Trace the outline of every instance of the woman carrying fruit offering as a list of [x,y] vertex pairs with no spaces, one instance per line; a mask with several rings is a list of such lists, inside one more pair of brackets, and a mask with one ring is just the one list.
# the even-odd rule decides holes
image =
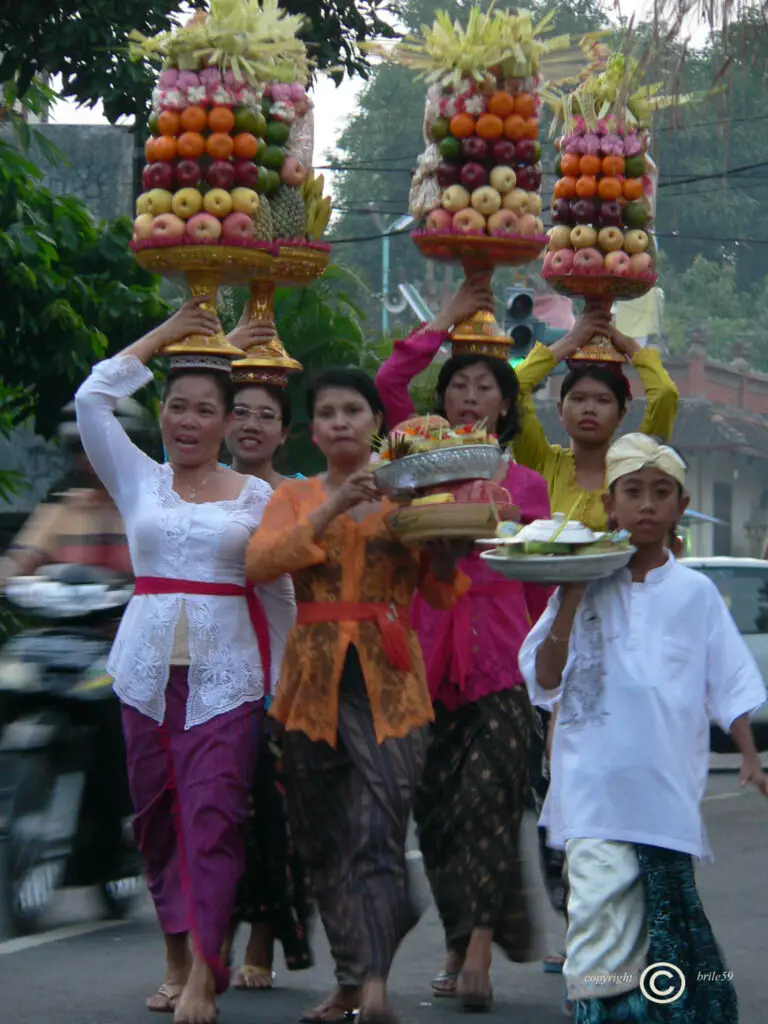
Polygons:
[[244,554],[248,538],[257,530],[272,490],[265,482],[221,467],[218,457],[231,411],[229,366],[212,370],[210,357],[187,356],[166,378],[159,418],[167,462],[159,465],[133,445],[113,413],[116,403],[153,379],[145,364],[164,347],[190,335],[214,335],[220,328],[216,316],[201,307],[211,299],[203,295],[188,302],[174,317],[112,358],[97,364],[75,397],[83,449],[124,519],[136,584],[107,665],[121,703],[135,831],[166,946],[166,979],[146,1005],[152,1012],[173,1013],[176,1024],[213,1024],[217,1015],[215,996],[228,988],[229,974],[219,956],[229,928],[245,856],[242,831],[262,729],[264,694],[279,669],[286,635],[296,614],[291,584],[287,576],[255,591],[245,589]]
[[[416,798],[415,815],[424,862],[445,931],[447,954],[444,968],[431,984],[436,996],[458,996],[467,1009],[488,1009],[492,998],[490,970],[494,940],[511,960],[526,961],[533,955],[533,928],[524,891],[519,832],[529,784],[528,762],[534,716],[515,657],[527,633],[544,608],[549,594],[544,588],[503,579],[486,568],[476,552],[461,560],[460,569],[472,580],[471,590],[448,611],[436,611],[417,596],[412,613],[424,654],[435,717],[423,779]],[[454,427],[481,422],[504,443],[516,434],[518,381],[507,361],[474,353],[454,356],[442,366],[436,387],[437,411]],[[494,304],[487,274],[467,280],[444,311],[427,327],[398,342],[377,377],[390,423],[402,420],[414,412],[407,390],[410,380],[427,366],[448,336],[449,327]],[[505,459],[497,479],[526,522],[550,516],[546,482],[537,474]]]
[[[229,953],[238,923],[243,921],[251,924],[244,964],[234,973],[233,988],[256,991],[272,989],[274,944],[276,939],[281,942],[287,970],[303,970],[313,965],[308,938],[310,902],[306,884],[306,870],[294,846],[288,823],[277,738],[269,736],[259,752],[245,833],[246,864],[237,899]],[[276,383],[235,385],[233,417],[226,434],[226,445],[233,457],[233,469],[238,473],[264,480],[275,491],[290,479],[303,479],[301,474],[291,477],[281,475],[274,467],[275,456],[287,439],[291,416],[291,406],[286,388]],[[244,349],[266,344],[275,336],[275,324],[268,321],[249,322],[247,307],[244,317],[227,340]]]
[[417,919],[407,888],[405,845],[414,792],[421,776],[432,712],[418,637],[410,624],[410,604],[417,589],[434,606],[448,609],[470,584],[457,570],[458,548],[437,542],[420,554],[402,545],[390,531],[387,519],[396,506],[382,499],[369,470],[372,438],[382,430],[384,408],[373,381],[359,369],[327,369],[308,387],[307,404],[314,440],[327,461],[327,472],[311,479],[285,482],[274,494],[245,560],[249,578],[259,582],[274,581],[287,572],[293,576],[298,597],[298,621],[289,638],[280,683],[268,714],[285,728],[283,745],[289,815],[296,844],[305,861],[336,966],[337,987],[329,997],[299,1019],[307,1021],[339,1021],[360,1006],[359,1024],[390,1024],[396,1019],[387,1006],[386,982],[396,949]]

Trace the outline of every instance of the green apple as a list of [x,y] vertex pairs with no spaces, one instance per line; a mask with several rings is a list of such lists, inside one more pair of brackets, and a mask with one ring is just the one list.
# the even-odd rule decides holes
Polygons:
[[456,162],[461,159],[462,149],[460,140],[451,136],[446,136],[439,144],[439,149],[441,157],[446,161],[451,162]]
[[284,146],[287,141],[290,134],[290,127],[283,122],[274,120],[267,123],[265,137],[267,143],[271,146]]
[[154,137],[160,134],[159,129],[159,113],[152,113],[148,120],[148,125],[150,132]]
[[267,128],[267,122],[263,113],[258,109],[254,107],[240,107],[234,110],[235,121],[234,132],[237,133],[247,132],[261,138],[265,135]]
[[268,145],[264,153],[262,160],[263,165],[270,170],[277,171],[281,169],[285,159],[285,151],[282,147],[275,145]]
[[240,213],[245,213],[252,215],[257,212],[259,205],[259,198],[257,192],[249,188],[243,187],[239,187],[232,190],[231,197],[234,211]]
[[434,142],[439,142],[448,136],[450,128],[450,123],[448,119],[440,116],[431,127],[431,135]]
[[638,177],[642,177],[645,172],[645,161],[643,155],[636,155],[625,159],[624,175],[631,178]]
[[172,212],[172,193],[166,189],[152,189],[147,195],[146,193],[147,205],[147,212],[152,214],[153,217]]
[[624,222],[626,226],[631,229],[643,229],[647,223],[648,217],[648,211],[645,205],[642,201],[633,201],[628,203],[624,209]]

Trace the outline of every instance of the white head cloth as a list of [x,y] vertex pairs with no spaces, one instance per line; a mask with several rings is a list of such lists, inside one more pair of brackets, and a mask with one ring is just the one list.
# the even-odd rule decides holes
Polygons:
[[609,447],[606,459],[606,480],[610,488],[619,478],[646,468],[654,468],[674,478],[681,486],[685,488],[686,466],[679,454],[669,446],[661,444],[650,436],[640,433],[631,433],[620,438]]

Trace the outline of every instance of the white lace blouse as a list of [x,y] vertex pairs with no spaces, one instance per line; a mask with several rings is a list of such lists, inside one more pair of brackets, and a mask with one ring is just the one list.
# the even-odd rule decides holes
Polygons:
[[[124,519],[135,575],[245,585],[244,556],[249,537],[257,528],[272,491],[267,482],[249,477],[238,499],[198,504],[186,502],[173,490],[172,467],[155,462],[132,443],[112,413],[118,400],[129,396],[153,378],[151,372],[134,356],[110,358],[97,364],[76,394],[77,418],[85,451]],[[197,725],[264,696],[264,681],[258,645],[243,596],[168,595],[134,596],[125,611],[107,665],[120,700],[161,724],[165,716],[165,694],[176,628],[183,607],[188,621],[189,647],[189,691],[185,728]],[[256,587],[270,627],[272,686],[277,682],[287,635],[296,617],[292,583],[287,575],[273,584]]]

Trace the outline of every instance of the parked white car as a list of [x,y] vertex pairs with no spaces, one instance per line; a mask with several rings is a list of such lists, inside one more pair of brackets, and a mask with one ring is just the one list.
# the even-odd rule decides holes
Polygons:
[[[768,688],[768,561],[752,558],[719,557],[683,558],[682,563],[704,573],[713,580],[724,599],[737,625],[759,666],[765,683]],[[763,750],[768,749],[768,702],[756,714],[753,720],[753,727],[759,748]],[[712,727],[712,749],[718,753],[728,753],[734,750],[733,742],[717,726]]]

